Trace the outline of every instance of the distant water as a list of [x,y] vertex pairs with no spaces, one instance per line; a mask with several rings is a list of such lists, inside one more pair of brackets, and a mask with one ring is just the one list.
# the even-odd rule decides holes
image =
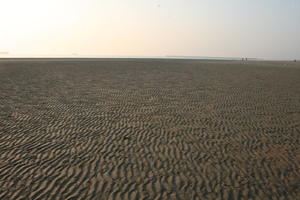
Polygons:
[[[159,56],[120,56],[116,55],[111,56],[107,56],[87,55],[82,55],[78,54],[68,55],[53,55],[49,56],[45,55],[41,55],[27,56],[29,55],[24,56],[10,55],[6,52],[0,52],[0,58],[10,58],[65,58],[70,59],[68,58],[81,59],[86,59],[90,58],[91,59],[95,59],[100,58],[98,59],[107,58],[130,58],[134,59],[135,58],[154,59],[190,59],[209,60],[241,60],[244,58],[234,57],[215,57],[195,56],[177,56],[173,55]],[[261,60],[263,59],[253,58],[247,58],[247,60]]]
[[[244,58],[234,57],[212,57],[196,56],[165,56],[166,58],[179,59],[193,59],[208,60],[241,60]],[[257,58],[247,58],[247,60],[260,60]]]

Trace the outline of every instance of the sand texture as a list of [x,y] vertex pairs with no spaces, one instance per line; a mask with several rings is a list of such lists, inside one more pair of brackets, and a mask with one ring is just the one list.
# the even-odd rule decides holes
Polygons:
[[199,199],[203,200],[232,199],[300,199],[300,62],[264,62],[177,60],[141,59],[112,59],[70,60],[56,59],[23,60],[1,59],[0,64],[0,200],[29,199],[82,199],[86,200],[93,199]]

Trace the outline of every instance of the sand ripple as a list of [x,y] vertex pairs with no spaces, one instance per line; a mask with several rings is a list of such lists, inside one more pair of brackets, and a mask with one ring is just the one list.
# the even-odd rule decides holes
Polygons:
[[225,61],[141,60],[65,61],[0,61],[0,199],[172,199],[297,199],[300,195],[300,68],[299,63],[253,62],[245,63]]

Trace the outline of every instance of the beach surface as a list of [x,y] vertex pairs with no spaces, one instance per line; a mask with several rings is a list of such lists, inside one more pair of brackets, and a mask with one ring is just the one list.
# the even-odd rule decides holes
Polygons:
[[289,199],[294,200],[300,197],[300,62],[184,60],[176,59],[0,59],[0,200],[25,199],[201,199]]

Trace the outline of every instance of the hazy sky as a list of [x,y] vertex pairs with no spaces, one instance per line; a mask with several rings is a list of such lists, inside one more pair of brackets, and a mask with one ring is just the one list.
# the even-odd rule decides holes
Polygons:
[[32,56],[36,55],[53,56],[68,56],[74,53],[84,56],[110,56],[114,55],[125,56],[159,56],[170,55],[203,56],[248,57],[253,57],[271,59],[300,59],[300,0],[294,0],[150,0],[0,0],[0,52],[7,52],[11,55]]

